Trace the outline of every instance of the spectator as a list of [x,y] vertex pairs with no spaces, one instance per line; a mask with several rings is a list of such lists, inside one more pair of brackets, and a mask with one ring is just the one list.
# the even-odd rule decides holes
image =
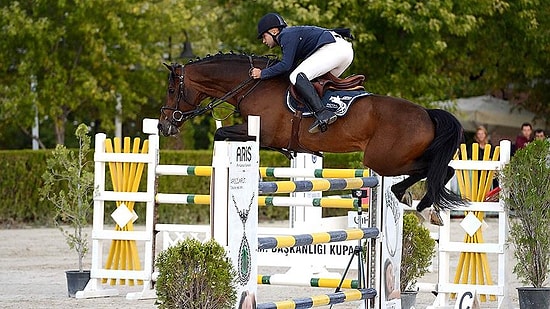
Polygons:
[[[492,146],[490,142],[487,129],[483,126],[478,126],[475,133],[474,138],[474,142],[479,144],[478,158],[473,158],[473,155],[471,147],[467,149],[469,159],[476,160],[484,160],[485,150],[490,148],[486,146]],[[494,176],[492,183],[493,188],[498,186],[498,179]],[[489,160],[492,160],[493,150],[491,149],[489,153]],[[481,172],[479,175],[480,180],[486,181],[483,179],[481,179]]]
[[[487,145],[491,146],[491,143],[490,143],[487,129],[483,126],[478,126],[475,133],[474,138],[474,142],[479,144],[479,149],[478,156],[477,160],[483,160],[485,151]],[[470,156],[471,159],[474,159],[471,155]]]
[[535,135],[534,139],[537,140],[545,140],[546,138],[545,132],[544,130],[539,128],[535,130]]
[[529,123],[523,123],[521,127],[521,134],[518,135],[516,139],[515,148],[516,151],[525,147],[528,143],[532,141],[532,125]]

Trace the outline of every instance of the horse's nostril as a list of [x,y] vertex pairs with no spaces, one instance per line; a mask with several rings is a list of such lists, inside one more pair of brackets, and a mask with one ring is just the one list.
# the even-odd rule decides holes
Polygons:
[[157,128],[160,130],[162,130],[162,124],[160,123],[158,123]]

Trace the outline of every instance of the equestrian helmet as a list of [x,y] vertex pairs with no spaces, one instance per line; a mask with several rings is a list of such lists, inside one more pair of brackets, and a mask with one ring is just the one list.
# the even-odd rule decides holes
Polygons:
[[287,27],[287,25],[283,18],[278,14],[276,13],[268,13],[262,17],[258,23],[257,30],[258,30],[258,34],[257,38],[260,39],[264,33],[273,28],[282,28]]

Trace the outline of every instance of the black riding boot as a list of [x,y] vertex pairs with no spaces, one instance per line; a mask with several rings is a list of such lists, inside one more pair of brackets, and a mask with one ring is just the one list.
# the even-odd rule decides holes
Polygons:
[[304,73],[298,73],[295,86],[299,93],[303,98],[305,102],[308,106],[313,112],[316,120],[310,127],[308,131],[311,133],[324,132],[328,129],[328,125],[334,123],[337,119],[336,114],[329,110],[325,108],[320,99],[315,89]]

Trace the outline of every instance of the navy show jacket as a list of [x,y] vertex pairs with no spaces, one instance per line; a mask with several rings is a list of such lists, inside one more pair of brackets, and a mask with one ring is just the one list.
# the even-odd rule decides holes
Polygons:
[[277,39],[282,51],[282,57],[281,61],[270,67],[266,68],[261,71],[261,79],[268,79],[288,72],[294,69],[299,63],[301,61],[307,58],[321,47],[326,44],[335,42],[334,37],[330,31],[324,28],[313,26],[294,26],[283,28],[277,37]]

